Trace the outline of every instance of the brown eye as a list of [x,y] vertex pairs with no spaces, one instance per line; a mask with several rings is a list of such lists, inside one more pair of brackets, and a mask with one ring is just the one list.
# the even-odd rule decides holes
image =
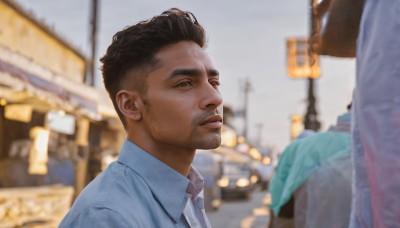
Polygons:
[[180,83],[179,82],[178,87],[188,87],[193,86],[193,83],[190,81],[185,81]]
[[220,86],[220,82],[218,81],[210,81],[210,83],[213,87],[218,88]]

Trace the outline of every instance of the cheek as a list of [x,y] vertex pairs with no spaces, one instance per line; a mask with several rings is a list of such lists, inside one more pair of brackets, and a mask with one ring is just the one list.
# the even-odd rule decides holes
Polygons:
[[165,108],[162,112],[158,112],[155,116],[153,115],[148,126],[150,126],[153,137],[157,138],[159,140],[165,140],[170,142],[187,141],[188,137],[191,137],[194,131],[192,118],[191,120],[187,114],[183,116],[183,112],[178,112],[178,110],[170,111],[166,111]]
[[189,103],[186,102],[182,99],[178,98],[175,96],[176,98],[172,100],[165,97],[152,101],[154,102],[149,102],[148,113],[154,121],[158,124],[162,126],[166,126],[173,125],[169,127],[179,127],[182,125],[187,125],[189,121],[192,122],[193,107],[191,107]]
[[156,102],[159,111],[166,114],[181,115],[188,114],[193,110],[194,106],[193,102],[188,99],[185,99],[183,95],[180,95],[174,94],[172,95],[166,95],[158,98]]

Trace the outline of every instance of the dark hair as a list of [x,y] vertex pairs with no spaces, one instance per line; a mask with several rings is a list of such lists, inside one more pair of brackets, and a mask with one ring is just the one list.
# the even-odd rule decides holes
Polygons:
[[127,27],[116,33],[113,37],[111,45],[109,46],[105,55],[100,59],[102,66],[103,81],[106,89],[121,120],[126,128],[126,122],[116,103],[116,96],[124,83],[124,80],[129,77],[134,84],[130,86],[144,95],[147,90],[147,74],[158,65],[158,60],[153,57],[160,49],[168,45],[183,41],[192,41],[198,44],[203,49],[205,45],[205,34],[204,30],[192,13],[183,11],[176,8],[171,8],[160,15],[156,16],[149,20],[142,21],[135,25]]
[[350,111],[352,107],[352,102],[351,102],[346,106],[348,107],[346,107],[348,111]]

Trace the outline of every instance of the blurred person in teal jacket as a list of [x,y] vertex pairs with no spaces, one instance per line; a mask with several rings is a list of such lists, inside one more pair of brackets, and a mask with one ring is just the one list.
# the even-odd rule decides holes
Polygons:
[[[296,140],[286,147],[279,160],[278,166],[276,170],[270,185],[270,190],[272,201],[270,207],[273,212],[273,216],[277,218],[276,221],[271,223],[271,227],[347,227],[350,215],[351,189],[351,167],[350,156],[351,146],[350,123],[350,112],[339,116],[336,125],[330,127],[328,131],[317,133],[301,139]],[[342,200],[346,198],[348,203],[340,204],[336,202],[335,195],[325,195],[322,189],[315,189],[315,187],[328,189],[331,187],[342,193]],[[345,178],[336,181],[341,184],[336,186],[329,186],[329,179],[333,181],[336,170],[344,173]],[[346,169],[341,168],[337,169],[337,159],[348,161],[344,165]],[[327,207],[339,207],[340,209],[337,214],[332,214],[332,210],[325,210]],[[296,195],[303,197],[297,200]]]

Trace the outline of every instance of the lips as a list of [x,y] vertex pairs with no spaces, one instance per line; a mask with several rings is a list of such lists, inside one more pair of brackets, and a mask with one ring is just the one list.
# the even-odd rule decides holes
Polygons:
[[215,115],[208,116],[201,124],[202,126],[206,126],[212,128],[220,128],[222,125],[222,116],[218,114],[213,114]]

